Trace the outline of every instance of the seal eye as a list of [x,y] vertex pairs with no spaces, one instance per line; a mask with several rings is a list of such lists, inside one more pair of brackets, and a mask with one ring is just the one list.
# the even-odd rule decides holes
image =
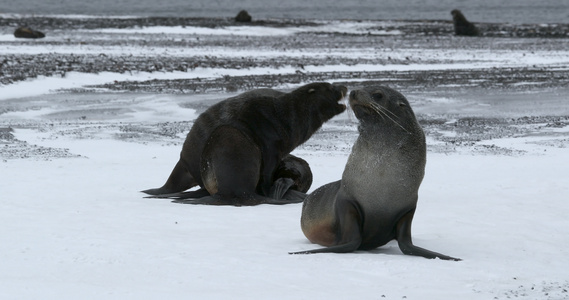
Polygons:
[[401,102],[399,104],[400,107],[407,107],[407,105],[405,103]]
[[317,90],[313,88],[312,88],[308,90],[309,95],[310,94],[315,92]]
[[382,99],[384,96],[383,92],[382,92],[378,90],[379,91],[376,91],[372,94],[374,98],[378,99]]

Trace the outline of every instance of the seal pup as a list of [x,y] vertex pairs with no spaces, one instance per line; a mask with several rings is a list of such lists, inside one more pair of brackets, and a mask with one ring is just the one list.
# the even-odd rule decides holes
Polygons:
[[353,147],[344,170],[341,180],[327,184],[317,189],[306,198],[303,204],[301,220],[302,231],[311,242],[326,246],[326,248],[290,253],[300,254],[332,252],[339,253],[374,249],[396,239],[401,250],[404,254],[449,260],[458,259],[412,245],[411,226],[418,198],[418,190],[424,176],[426,161],[426,145],[424,133],[418,123],[407,99],[397,91],[383,86],[373,86],[350,92],[349,103],[355,115],[359,120],[359,135]]
[[313,175],[308,163],[304,160],[289,153],[281,162],[277,167],[273,175],[275,181],[273,184],[273,189],[279,188],[284,189],[284,191],[278,192],[273,192],[270,194],[283,195],[289,188],[302,193],[306,193],[309,189],[313,181]]
[[289,189],[275,188],[273,185],[291,181],[275,179],[274,174],[285,157],[298,146],[304,142],[329,119],[345,110],[346,106],[338,102],[347,94],[347,87],[321,82],[304,85],[289,93],[284,93],[268,89],[250,91],[217,103],[209,108],[197,118],[184,143],[179,160],[165,184],[160,188],[142,191],[151,195],[171,195],[199,185],[201,189],[176,198],[194,198],[177,202],[196,204],[231,205],[281,204],[302,202],[303,197],[278,199]]
[[467,20],[460,10],[456,9],[455,9],[451,11],[451,14],[453,18],[453,23],[455,31],[456,36],[478,36],[479,32],[476,26]]

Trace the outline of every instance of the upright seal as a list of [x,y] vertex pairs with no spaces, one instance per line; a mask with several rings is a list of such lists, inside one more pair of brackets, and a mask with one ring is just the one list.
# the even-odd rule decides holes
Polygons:
[[[177,202],[194,204],[231,205],[281,204],[302,202],[305,195],[296,193],[292,196],[288,196],[289,187],[293,187],[296,179],[307,181],[312,176],[307,176],[306,167],[297,158],[288,154],[303,143],[328,120],[346,109],[345,105],[338,103],[347,92],[347,88],[326,83],[312,83],[303,86],[289,93],[284,93],[268,89],[250,91],[215,104],[199,116],[190,131],[183,146],[179,160],[167,181],[161,188],[142,191],[148,194],[160,197],[193,198]],[[187,193],[178,193],[197,185],[201,186],[200,190]]]
[[426,146],[424,134],[406,98],[395,90],[380,85],[350,92],[349,103],[359,121],[359,136],[354,145],[344,170],[341,180],[327,184],[317,189],[306,198],[303,204],[301,220],[302,231],[311,242],[326,246],[326,248],[290,253],[295,254],[332,252],[339,253],[374,249],[396,239],[401,250],[404,254],[449,260],[460,260],[455,258],[414,246],[411,237],[411,226],[418,198],[418,190],[424,176],[426,160]]
[[455,31],[456,36],[478,36],[479,32],[476,26],[472,23],[467,20],[460,10],[456,9],[455,9],[451,11],[451,14],[453,18],[453,23]]

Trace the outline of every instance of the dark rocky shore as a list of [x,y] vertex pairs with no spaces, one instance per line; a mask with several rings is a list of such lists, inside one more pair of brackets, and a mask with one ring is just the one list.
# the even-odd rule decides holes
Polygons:
[[[278,19],[256,20],[247,23],[237,22],[232,18],[193,18],[171,17],[146,17],[140,18],[136,17],[116,18],[62,18],[44,17],[12,18],[0,18],[0,27],[16,27],[24,25],[41,29],[47,31],[110,28],[121,28],[167,26],[194,26],[212,28],[217,28],[227,26],[260,26],[281,27],[318,26],[321,22],[313,20],[291,19]],[[569,24],[512,24],[490,23],[476,23],[484,37],[508,37],[531,38],[569,38]],[[429,35],[446,35],[454,33],[451,20],[401,20],[399,21],[385,21],[391,25],[381,27],[388,30],[396,29],[401,30],[406,34]]]
[[[476,54],[497,51],[502,53],[510,51],[530,55],[541,52],[554,53],[569,49],[569,24],[528,24],[522,25],[478,23],[480,37],[456,37],[450,21],[362,21],[367,30],[340,32],[320,30],[320,25],[343,21],[291,20],[259,20],[245,24],[222,18],[59,18],[37,17],[33,18],[0,18],[0,31],[9,35],[16,26],[29,26],[46,32],[47,39],[0,41],[0,46],[54,49],[37,53],[0,53],[0,87],[43,76],[64,78],[71,72],[98,74],[104,72],[131,74],[146,72],[150,74],[191,73],[200,70],[241,70],[240,75],[223,75],[204,78],[193,76],[189,78],[115,81],[64,89],[47,98],[13,99],[1,102],[0,114],[54,107],[59,111],[36,120],[8,121],[0,123],[0,158],[35,158],[76,157],[65,149],[55,149],[32,145],[14,138],[11,128],[31,128],[50,133],[49,138],[67,137],[90,139],[111,131],[114,138],[141,143],[180,144],[192,121],[175,122],[123,123],[122,118],[131,111],[130,107],[115,103],[108,95],[121,94],[128,95],[218,95],[216,101],[242,91],[265,87],[272,88],[318,81],[332,81],[356,88],[363,85],[382,84],[396,88],[414,100],[433,95],[462,98],[471,95],[486,95],[499,99],[505,94],[514,100],[510,106],[527,105],[518,98],[530,98],[552,91],[553,106],[561,103],[564,108],[557,112],[552,108],[536,113],[531,106],[522,106],[514,116],[483,116],[470,114],[459,106],[441,111],[424,102],[415,102],[421,124],[435,143],[430,146],[430,151],[449,153],[464,149],[477,154],[521,155],[525,151],[489,145],[484,142],[498,138],[521,136],[569,125],[569,114],[564,114],[567,100],[561,95],[569,89],[569,73],[566,66],[556,64],[518,65],[497,64],[481,68],[450,67],[441,69],[417,68],[407,71],[396,68],[414,65],[442,65],[486,63],[485,58]],[[138,28],[156,26],[173,26],[209,28],[240,26],[271,28],[306,28],[293,34],[273,36],[196,34],[191,36],[175,34],[100,33],[102,28]],[[354,136],[354,129],[343,120],[331,122],[302,148],[306,149],[349,152]],[[148,54],[143,51],[129,53],[130,49],[160,49],[207,49],[202,53],[187,55]],[[458,53],[469,51],[473,53],[462,62],[431,54],[450,50]],[[202,111],[214,102],[180,101],[179,106]],[[235,50],[250,54],[226,56],[207,53],[211,48]],[[246,73],[261,68],[290,70],[274,74]],[[357,66],[396,66],[388,71],[368,71]],[[552,147],[568,147],[569,139],[563,138],[551,143]],[[327,66],[353,66],[354,71],[336,70]],[[398,49],[411,49],[414,55],[398,56]],[[381,55],[357,55],[360,50],[381,52]],[[276,53],[269,56],[258,56],[253,53],[265,51]],[[126,49],[118,54],[104,51],[113,48]],[[77,47],[78,52],[57,50]],[[331,49],[342,55],[325,55]],[[89,47],[101,50],[91,51],[80,50]],[[319,66],[324,71],[309,71]],[[422,55],[423,51],[430,51],[431,55]],[[291,50],[299,55],[288,55]]]
[[[471,49],[492,43],[493,49],[518,49],[526,46],[529,52],[535,49],[561,49],[569,46],[569,24],[532,24],[522,25],[478,23],[482,37],[471,38],[454,37],[452,23],[448,21],[395,21],[381,22],[371,27],[369,33],[335,33],[314,31],[286,36],[266,37],[200,36],[196,39],[186,39],[168,35],[149,35],[144,39],[128,39],[128,35],[105,39],[81,30],[108,28],[134,28],[158,26],[190,26],[210,28],[221,28],[227,26],[258,26],[282,28],[304,26],[315,27],[322,23],[308,20],[262,20],[249,23],[240,23],[228,18],[88,18],[84,19],[36,17],[32,18],[0,18],[0,28],[8,29],[23,25],[40,29],[50,34],[63,35],[64,38],[33,41],[17,41],[25,45],[31,43],[54,47],[82,45],[148,47],[156,46],[178,48],[186,48],[230,45],[235,48],[246,47],[256,49],[336,49],[362,47],[390,48],[395,50],[402,47],[410,47]],[[0,54],[0,84],[7,84],[39,76],[64,76],[69,72],[99,73],[104,72],[126,73],[131,72],[155,72],[190,71],[196,68],[217,68],[236,69],[292,66],[298,68],[298,74],[279,78],[225,78],[206,83],[198,80],[179,82],[154,82],[129,85],[124,83],[106,87],[116,90],[174,93],[197,92],[224,90],[233,91],[274,85],[274,80],[279,83],[297,83],[303,81],[339,79],[344,76],[351,79],[356,76],[371,78],[376,74],[339,74],[335,73],[307,74],[302,70],[305,65],[321,66],[319,65],[392,64],[433,63],[419,57],[407,57],[403,59],[380,58],[372,59],[353,57],[327,58],[299,57],[276,57],[269,60],[256,58],[252,56],[231,58],[202,55],[186,57],[119,55],[64,54],[55,52],[32,55],[28,54]],[[525,69],[520,71],[520,80],[538,78],[550,78],[554,81],[567,82],[567,75],[553,70]],[[419,72],[415,74],[403,74],[404,82],[415,79],[419,83],[425,76]],[[393,37],[372,32],[379,32],[401,32]],[[447,83],[455,81],[454,77],[440,79]],[[490,73],[508,73],[508,70],[494,72],[490,69]],[[495,79],[491,74],[487,82],[491,82]],[[508,41],[504,43],[496,41],[501,39]]]

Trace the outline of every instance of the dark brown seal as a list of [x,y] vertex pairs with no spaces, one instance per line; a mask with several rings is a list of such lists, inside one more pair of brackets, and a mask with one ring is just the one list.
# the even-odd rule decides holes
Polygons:
[[304,193],[308,191],[311,186],[313,179],[313,175],[310,168],[308,163],[304,160],[298,157],[289,154],[283,159],[275,171],[273,177],[277,180],[283,178],[287,178],[291,179],[290,183],[290,187],[297,191]]
[[478,36],[479,32],[476,26],[467,20],[460,10],[456,9],[455,9],[451,11],[451,15],[453,16],[453,21],[455,32],[456,35],[461,36]]
[[[347,88],[326,83],[312,83],[303,86],[289,93],[284,93],[268,89],[251,91],[215,104],[197,118],[185,141],[179,160],[167,181],[161,188],[142,191],[146,194],[178,198],[195,198],[178,202],[197,204],[236,205],[254,205],[263,203],[276,204],[296,203],[302,201],[304,197],[295,197],[289,198],[285,194],[289,188],[274,188],[275,184],[291,184],[291,180],[280,180],[275,176],[275,172],[287,168],[286,164],[289,153],[305,141],[329,119],[345,110],[346,106],[338,102],[347,93]],[[307,173],[304,166],[292,157],[293,168],[299,168],[300,177]],[[178,193],[197,185],[202,188],[197,191],[180,194]]]
[[406,254],[449,260],[458,259],[412,245],[411,226],[418,198],[418,190],[424,175],[426,160],[426,146],[424,134],[406,98],[395,90],[382,86],[374,86],[350,92],[350,105],[359,121],[359,136],[353,147],[341,179],[318,188],[304,200],[300,227],[311,242],[326,246],[326,248],[292,253],[351,252],[357,250],[368,250],[376,248],[396,238],[401,251]]
[[35,30],[32,29],[28,27],[18,27],[14,32],[14,36],[17,38],[32,38],[30,39],[44,38],[45,34],[42,32]]
[[277,167],[273,175],[273,183],[269,195],[273,198],[278,199],[282,198],[288,200],[302,201],[308,195],[304,194],[308,191],[312,184],[313,179],[313,175],[308,163],[305,160],[290,154],[283,159]]
[[246,10],[241,10],[237,15],[235,18],[235,21],[238,22],[247,22],[247,23],[252,21],[252,18]]

